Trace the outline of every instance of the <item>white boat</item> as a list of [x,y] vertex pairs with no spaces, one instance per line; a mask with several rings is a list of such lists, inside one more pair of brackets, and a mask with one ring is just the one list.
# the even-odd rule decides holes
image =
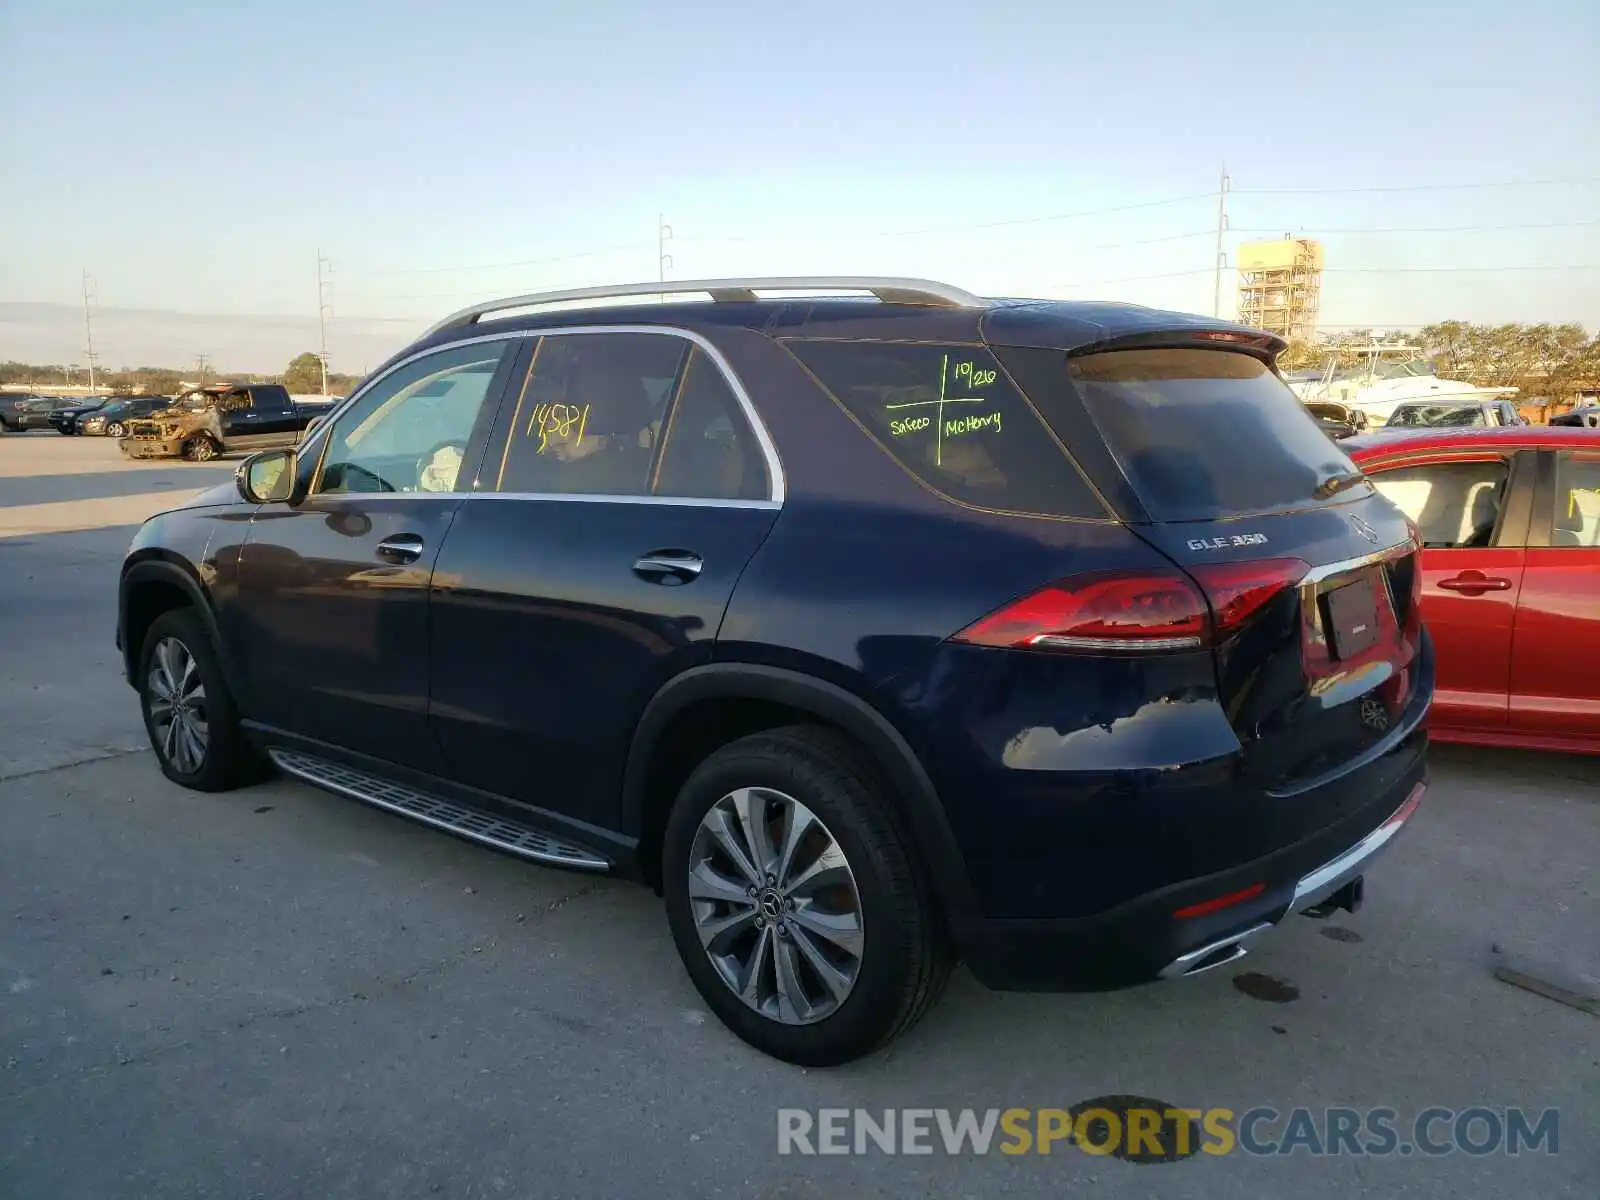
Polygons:
[[[1465,402],[1503,398],[1517,393],[1516,387],[1485,387],[1437,377],[1419,347],[1376,343],[1369,346],[1340,348],[1337,354],[1331,354],[1319,380],[1291,382],[1290,387],[1306,402],[1338,403],[1365,413],[1369,426],[1382,426],[1400,404],[1414,401]],[[1353,368],[1338,369],[1339,360],[1351,354],[1359,354],[1365,361]],[[1402,356],[1385,361],[1385,355]]]

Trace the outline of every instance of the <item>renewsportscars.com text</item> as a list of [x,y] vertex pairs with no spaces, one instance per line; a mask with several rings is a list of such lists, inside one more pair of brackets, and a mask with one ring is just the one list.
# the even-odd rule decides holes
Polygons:
[[1187,1157],[1192,1154],[1274,1156],[1405,1156],[1559,1154],[1560,1112],[1555,1109],[1536,1110],[1513,1107],[1425,1108],[1406,1120],[1394,1108],[1301,1107],[1285,1110],[1262,1106],[1238,1112],[1226,1108],[1106,1109],[1013,1108],[984,1110],[917,1108],[874,1110],[838,1108],[777,1110],[779,1154],[826,1155],[924,1155],[1049,1154],[1060,1145],[1097,1155]]

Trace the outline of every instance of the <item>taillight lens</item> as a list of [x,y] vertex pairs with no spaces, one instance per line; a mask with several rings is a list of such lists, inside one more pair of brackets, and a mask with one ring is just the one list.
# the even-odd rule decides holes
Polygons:
[[985,617],[955,635],[954,641],[987,646],[1113,652],[1199,649],[1231,635],[1283,589],[1297,583],[1309,569],[1305,563],[1295,559],[1274,559],[1238,564],[1216,564],[1193,568],[1191,577],[1177,571],[1092,573],[1043,588]]
[[1277,558],[1239,563],[1202,565],[1191,568],[1191,573],[1199,581],[1209,600],[1216,634],[1220,638],[1231,634],[1287,587],[1295,586],[1310,570],[1309,563],[1293,558]]

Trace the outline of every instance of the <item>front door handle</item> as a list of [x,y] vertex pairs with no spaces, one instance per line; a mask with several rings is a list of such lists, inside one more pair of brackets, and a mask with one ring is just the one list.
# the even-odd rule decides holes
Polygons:
[[692,582],[703,570],[703,561],[699,555],[688,551],[668,549],[651,552],[638,559],[633,566],[634,573],[649,581],[669,585],[676,585]]
[[419,559],[424,548],[424,541],[421,536],[414,534],[398,534],[385,539],[377,544],[376,551],[378,556],[394,562],[409,563]]
[[1502,577],[1491,577],[1477,571],[1464,571],[1458,576],[1438,581],[1437,586],[1441,589],[1459,593],[1468,596],[1475,596],[1491,591],[1504,591],[1512,588],[1512,581]]

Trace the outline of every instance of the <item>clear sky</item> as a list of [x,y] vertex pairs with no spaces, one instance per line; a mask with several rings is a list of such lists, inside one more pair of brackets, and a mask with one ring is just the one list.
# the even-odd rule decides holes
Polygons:
[[[1224,160],[1232,182],[1227,243],[1289,231],[1323,237],[1328,251],[1323,312],[1328,324],[1394,326],[1444,319],[1600,321],[1600,5],[1593,0],[1315,5],[1036,2],[655,0],[482,0],[469,6],[345,0],[0,0],[0,357],[81,357],[81,315],[37,306],[81,304],[81,271],[94,275],[105,360],[133,364],[192,341],[219,365],[274,369],[276,353],[228,314],[284,316],[289,340],[315,335],[317,248],[332,261],[330,348],[337,368],[357,369],[433,317],[486,295],[656,276],[656,213],[666,214],[672,275],[849,272],[929,275],[988,293],[1099,297],[1210,311],[1218,174]],[[208,314],[210,325],[192,334],[179,316],[136,309]],[[1585,179],[1512,188],[1447,185]],[[1072,219],[992,224],[1087,211]]]

